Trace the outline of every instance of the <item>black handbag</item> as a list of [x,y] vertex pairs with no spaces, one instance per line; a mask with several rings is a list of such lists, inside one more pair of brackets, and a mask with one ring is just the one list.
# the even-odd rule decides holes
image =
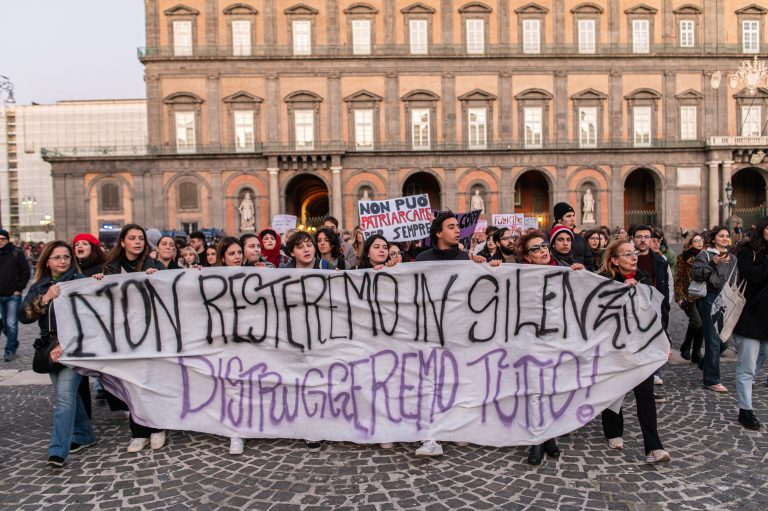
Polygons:
[[35,373],[45,374],[56,373],[64,366],[51,360],[51,352],[55,349],[58,344],[58,339],[56,333],[51,331],[51,306],[49,306],[48,315],[48,333],[35,340],[33,346],[35,350],[32,363],[32,368]]

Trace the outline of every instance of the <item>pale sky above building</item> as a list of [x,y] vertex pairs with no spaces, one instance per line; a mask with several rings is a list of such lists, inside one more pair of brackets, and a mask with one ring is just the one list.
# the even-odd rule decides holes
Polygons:
[[143,67],[137,58],[136,48],[145,45],[144,4],[143,0],[0,0],[0,74],[9,77],[14,86],[17,104],[54,103],[59,100],[88,99],[132,99],[145,97],[145,85],[143,79]]

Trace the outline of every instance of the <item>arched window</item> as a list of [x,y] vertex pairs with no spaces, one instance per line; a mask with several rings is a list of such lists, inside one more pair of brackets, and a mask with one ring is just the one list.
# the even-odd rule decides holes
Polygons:
[[178,185],[177,192],[177,207],[181,210],[194,210],[199,209],[199,187],[195,182],[189,181],[184,181]]
[[99,210],[103,212],[119,212],[121,209],[121,196],[119,184],[112,182],[108,182],[101,185],[98,189],[98,198]]

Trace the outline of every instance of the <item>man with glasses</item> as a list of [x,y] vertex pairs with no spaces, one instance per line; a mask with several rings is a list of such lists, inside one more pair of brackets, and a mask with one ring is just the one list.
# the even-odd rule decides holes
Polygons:
[[6,362],[12,361],[15,357],[15,353],[18,347],[18,310],[21,302],[22,294],[30,278],[30,267],[23,253],[15,248],[11,242],[8,231],[0,228],[0,328],[7,338],[4,356]]
[[494,233],[494,241],[497,245],[498,249],[494,255],[493,260],[502,260],[502,263],[516,263],[515,250],[515,246],[517,238],[512,230],[506,227],[503,227]]

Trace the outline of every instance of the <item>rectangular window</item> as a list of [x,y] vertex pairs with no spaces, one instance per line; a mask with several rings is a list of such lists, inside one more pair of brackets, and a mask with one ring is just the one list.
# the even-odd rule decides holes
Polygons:
[[409,30],[410,52],[412,54],[428,54],[428,38],[427,36],[428,24],[427,20],[409,20]]
[[525,19],[523,22],[523,53],[540,53],[540,20],[536,19]]
[[695,45],[695,26],[693,20],[680,20],[680,47],[693,48]]
[[759,32],[760,22],[756,20],[746,20],[742,22],[742,31],[743,53],[758,53],[760,48],[760,37]]
[[354,124],[356,149],[373,149],[374,145],[373,128],[373,110],[367,109],[356,109],[354,112]]
[[251,56],[251,22],[246,20],[239,20],[237,21],[232,21],[231,27],[232,31],[233,53],[234,56]]
[[580,147],[597,147],[597,119],[598,109],[595,107],[584,107],[579,109],[579,143]]
[[411,114],[412,149],[430,149],[430,109],[412,109]]
[[296,20],[292,22],[293,40],[293,55],[311,55],[311,25],[310,21],[304,20]]
[[181,227],[181,230],[188,234],[198,230],[198,222],[182,222],[180,223]]
[[524,109],[524,139],[525,147],[539,148],[542,147],[543,119],[542,107],[530,107]]
[[637,147],[649,147],[651,144],[651,107],[633,107],[633,117],[634,145]]
[[762,127],[761,110],[760,106],[753,105],[751,106],[741,106],[741,136],[749,137],[750,136],[761,136]]
[[633,53],[648,53],[650,50],[650,25],[649,20],[632,20],[632,31]]
[[370,20],[352,20],[352,27],[353,49],[353,55],[371,55],[371,25]]
[[471,108],[467,110],[468,122],[468,143],[470,148],[475,149],[485,149],[487,146],[487,125],[486,116],[487,112],[485,108]]
[[174,56],[193,56],[192,21],[174,21],[173,24],[174,52]]
[[195,132],[195,112],[175,112],[176,138],[176,148],[178,153],[190,153],[195,152],[196,141]]
[[302,150],[310,150],[314,149],[314,143],[315,139],[314,134],[314,110],[294,110],[295,133],[296,149]]
[[697,106],[680,106],[680,140],[694,140],[698,138],[697,127]]
[[483,54],[485,50],[484,47],[485,38],[484,34],[485,22],[481,19],[466,19],[466,42],[467,46],[466,50],[468,54]]
[[595,20],[592,19],[578,20],[578,43],[579,53],[587,54],[591,54],[595,53],[596,45],[596,41]]
[[250,110],[243,110],[245,111],[236,110],[234,113],[234,122],[236,149],[238,151],[252,151],[255,147],[254,111]]

